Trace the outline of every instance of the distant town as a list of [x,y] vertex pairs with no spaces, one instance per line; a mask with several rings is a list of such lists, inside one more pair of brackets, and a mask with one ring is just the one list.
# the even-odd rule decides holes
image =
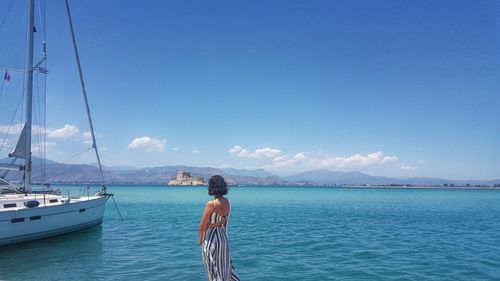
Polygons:
[[[455,188],[460,189],[496,189],[500,188],[500,184],[491,184],[487,185],[483,184],[479,185],[463,184],[448,184],[444,184],[424,185],[400,184],[343,184],[337,184],[334,186],[343,187],[350,187],[371,188],[369,187],[376,188],[447,188],[451,189]],[[312,186],[313,185],[317,186],[319,184],[303,184]]]

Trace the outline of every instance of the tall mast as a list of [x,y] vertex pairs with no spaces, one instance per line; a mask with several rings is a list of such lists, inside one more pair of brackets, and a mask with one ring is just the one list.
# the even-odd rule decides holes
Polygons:
[[103,173],[99,152],[97,146],[93,124],[90,111],[86,90],[81,66],[80,61],[78,50],[76,42],[76,39],[73,27],[72,19],[70,10],[69,1],[65,0],[66,8],[68,17],[69,25],[72,37],[72,41],[79,75],[82,92],[84,98],[85,106],[86,111],[92,139],[92,148],[94,149],[96,156],[99,168],[103,190],[105,192],[104,178]]
[[34,0],[28,0],[28,10],[27,21],[26,42],[25,67],[25,82],[26,106],[26,141],[25,148],[26,154],[25,163],[24,182],[23,191],[28,193],[31,189],[30,185],[31,177],[31,156],[32,112],[32,95],[33,83],[32,85],[33,77],[33,52],[34,26]]

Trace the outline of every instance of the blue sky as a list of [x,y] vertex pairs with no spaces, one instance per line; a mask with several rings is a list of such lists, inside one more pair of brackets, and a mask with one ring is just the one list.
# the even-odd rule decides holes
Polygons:
[[[483,179],[500,178],[500,36],[500,3],[493,1],[72,1],[72,7],[75,27],[94,120],[105,165],[133,165],[138,167],[180,164],[200,166],[248,168],[264,168],[282,174],[319,168],[344,171],[355,170],[374,175],[399,176],[427,176],[460,179],[474,178]],[[48,158],[63,162],[95,162],[90,154],[76,160],[71,158],[89,147],[86,122],[63,1],[47,1],[47,27],[48,57],[47,96]],[[0,63],[2,67],[23,68],[25,11],[23,1],[15,1],[0,31]],[[8,126],[21,92],[22,74],[12,73],[12,80],[5,84],[0,104],[10,109],[0,113],[0,123]],[[0,0],[0,21],[5,15],[12,0]],[[15,143],[14,133],[7,144]],[[15,124],[23,121],[18,113]],[[40,27],[36,41],[41,42]]]

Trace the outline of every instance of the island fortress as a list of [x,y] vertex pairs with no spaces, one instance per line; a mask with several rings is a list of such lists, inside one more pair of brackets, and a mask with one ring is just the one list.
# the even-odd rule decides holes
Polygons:
[[186,172],[178,171],[176,177],[171,179],[167,184],[168,185],[206,185],[206,182],[205,182],[203,177],[199,176],[191,176],[189,172]]

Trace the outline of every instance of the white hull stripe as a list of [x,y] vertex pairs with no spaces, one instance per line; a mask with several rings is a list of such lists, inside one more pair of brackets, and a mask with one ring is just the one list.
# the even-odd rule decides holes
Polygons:
[[[99,208],[103,206],[94,206],[92,207],[80,208],[76,208],[73,210],[55,213],[45,214],[37,214],[40,215],[43,217],[45,217],[63,214],[77,212],[79,212],[80,209],[91,210],[89,209]],[[14,217],[16,218],[22,218],[29,219],[29,218],[34,215],[31,215],[27,217],[19,216]],[[4,222],[11,221],[11,219],[8,219],[4,220],[0,220],[0,222]],[[28,210],[35,210],[38,208],[33,208],[31,209],[25,209]],[[40,207],[40,209],[43,209],[45,207]],[[13,211],[18,213],[21,211]]]
[[34,240],[45,238],[68,233],[80,230],[94,226],[99,225],[102,223],[103,218],[101,218],[84,223],[80,224],[48,231],[34,233],[23,235],[16,236],[0,240],[0,246],[29,241]]

